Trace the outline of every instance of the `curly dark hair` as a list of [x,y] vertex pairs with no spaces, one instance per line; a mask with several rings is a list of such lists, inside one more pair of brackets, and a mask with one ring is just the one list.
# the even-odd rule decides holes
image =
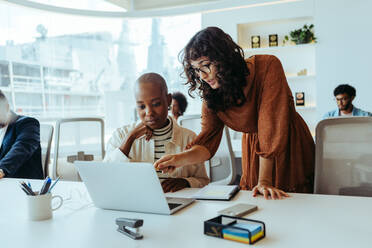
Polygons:
[[[182,62],[187,80],[186,85],[189,84],[189,88],[188,92],[191,97],[194,90],[198,89],[200,97],[205,100],[209,108],[218,111],[223,111],[234,106],[240,106],[244,104],[246,100],[243,89],[246,84],[246,76],[250,74],[245,62],[243,49],[234,42],[231,37],[222,30],[216,27],[207,27],[194,35],[180,54],[180,59]],[[220,88],[213,89],[197,75],[191,65],[191,61],[198,59],[203,56],[207,57],[211,62],[217,66],[217,77]]]
[[186,110],[188,103],[186,98],[185,95],[180,92],[176,92],[172,93],[172,98],[176,100],[178,103],[179,109],[181,113],[180,114],[180,115],[184,115],[183,114]]
[[354,87],[350,85],[346,84],[342,84],[338,86],[334,89],[334,96],[336,96],[340,94],[345,94],[345,93],[350,97],[355,97],[356,95],[356,91]]

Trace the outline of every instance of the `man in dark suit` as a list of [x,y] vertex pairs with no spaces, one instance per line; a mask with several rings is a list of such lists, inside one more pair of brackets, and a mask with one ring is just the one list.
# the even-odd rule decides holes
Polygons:
[[40,125],[37,119],[24,116],[20,116],[11,111],[10,111],[8,102],[2,91],[0,89],[0,171],[0,179],[4,177],[20,178],[41,179],[43,178],[43,173],[41,159],[40,134]]

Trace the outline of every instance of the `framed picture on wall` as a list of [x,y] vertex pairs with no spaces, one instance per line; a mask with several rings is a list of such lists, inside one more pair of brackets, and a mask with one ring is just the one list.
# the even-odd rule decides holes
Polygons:
[[253,35],[255,36],[251,36],[251,42],[252,48],[260,48],[260,36],[258,35]]
[[269,37],[269,46],[272,47],[274,46],[278,46],[278,35],[276,34],[270,34]]
[[298,106],[304,106],[305,104],[305,93],[303,92],[296,92],[295,95],[295,105]]

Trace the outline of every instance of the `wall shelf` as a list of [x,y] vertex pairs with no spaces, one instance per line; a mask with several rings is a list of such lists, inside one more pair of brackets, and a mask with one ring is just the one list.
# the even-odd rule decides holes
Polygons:
[[316,110],[316,106],[310,106],[312,105],[308,106],[295,106],[296,110],[310,110],[308,111],[312,110]]
[[[299,28],[306,24],[314,23],[314,19],[310,16],[301,17],[243,23],[238,23],[238,43],[243,49],[246,57],[263,54],[276,56],[280,61],[286,74],[286,78],[293,97],[299,92],[304,92],[305,96],[305,106],[299,106],[295,107],[297,112],[301,115],[309,127],[311,132],[315,132],[315,124],[317,110],[316,105],[316,75],[315,56],[317,43],[309,43],[296,45],[286,40],[286,45],[282,45],[285,36],[289,34],[291,31]],[[260,36],[260,48],[251,48],[251,37],[256,35]],[[269,46],[269,34],[277,34],[278,40],[278,46]],[[297,75],[297,73],[306,70],[308,75]]]
[[286,76],[287,80],[290,81],[297,81],[311,79],[315,79],[316,77],[316,75],[314,74],[310,75],[298,76]]
[[307,44],[291,45],[279,46],[267,47],[253,48],[249,48],[243,49],[244,53],[260,53],[269,51],[272,52],[285,50],[290,49],[296,49],[311,48],[315,48],[316,44],[317,43],[311,43]]

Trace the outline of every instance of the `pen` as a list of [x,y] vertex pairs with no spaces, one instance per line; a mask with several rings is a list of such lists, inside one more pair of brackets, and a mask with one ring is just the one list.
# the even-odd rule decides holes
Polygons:
[[32,190],[32,187],[29,181],[27,182],[29,183],[27,183],[30,189]]
[[49,189],[47,193],[50,193],[52,189],[56,184],[59,180],[60,178],[59,176],[54,182]]
[[29,187],[26,183],[22,181],[23,182],[20,182],[21,185],[23,189],[27,191],[30,195],[35,195],[35,194]]
[[44,182],[39,194],[41,195],[47,193],[51,183],[51,179],[48,177],[47,177]]
[[27,195],[30,195],[27,190],[25,190],[22,186],[21,184],[20,187]]

